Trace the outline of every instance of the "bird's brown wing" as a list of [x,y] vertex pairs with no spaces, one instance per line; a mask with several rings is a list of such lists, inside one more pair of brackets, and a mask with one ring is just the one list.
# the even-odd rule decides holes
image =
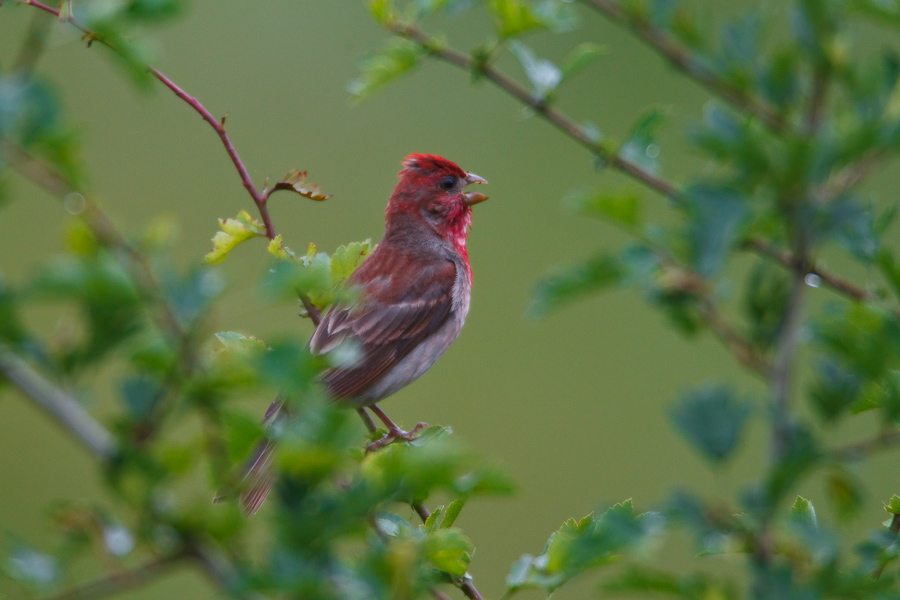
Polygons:
[[309,342],[314,353],[326,353],[347,340],[357,343],[362,354],[361,363],[351,368],[334,368],[323,374],[323,381],[334,398],[350,399],[359,396],[389,371],[417,346],[440,328],[452,314],[454,289],[457,278],[457,268],[451,260],[424,260],[409,253],[396,252],[379,252],[381,245],[354,274],[349,283],[358,288],[361,297],[351,306],[336,305],[325,316]]

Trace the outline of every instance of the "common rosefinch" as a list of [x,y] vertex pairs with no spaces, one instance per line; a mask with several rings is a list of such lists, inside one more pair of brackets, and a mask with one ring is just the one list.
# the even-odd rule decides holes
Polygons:
[[[480,176],[465,172],[452,162],[435,155],[413,154],[406,158],[385,212],[385,235],[375,250],[349,278],[347,284],[357,291],[353,304],[336,303],[325,315],[310,340],[310,349],[317,354],[325,354],[347,341],[355,342],[360,352],[360,359],[353,367],[328,369],[321,377],[328,392],[336,401],[355,407],[363,414],[367,407],[388,426],[388,434],[370,446],[370,451],[397,438],[411,439],[422,423],[409,433],[402,430],[375,404],[423,375],[458,337],[469,309],[472,275],[466,248],[467,233],[471,223],[471,206],[487,199],[484,194],[462,191],[470,183],[488,183]],[[245,513],[252,514],[260,507],[274,482],[270,467],[273,446],[268,442],[256,456],[248,471],[241,500]],[[277,403],[266,414],[266,422],[280,409]]]

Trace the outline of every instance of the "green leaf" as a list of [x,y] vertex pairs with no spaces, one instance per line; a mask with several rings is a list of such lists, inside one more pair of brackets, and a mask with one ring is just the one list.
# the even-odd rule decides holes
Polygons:
[[798,495],[790,510],[790,514],[793,519],[811,526],[816,527],[817,525],[817,516],[813,504],[807,499]]
[[319,252],[305,263],[299,261],[291,260],[281,260],[265,274],[261,286],[265,296],[292,300],[296,300],[298,293],[305,293],[316,307],[322,310],[331,305],[336,297],[336,291],[332,285],[330,273],[331,269],[331,257],[326,253]]
[[487,7],[491,15],[495,29],[501,38],[510,38],[531,30],[541,28],[544,24],[528,3],[521,0],[489,0]]
[[447,528],[452,527],[462,510],[467,500],[465,496],[452,501],[447,507],[441,525],[442,528]]
[[629,231],[634,231],[642,222],[641,213],[640,196],[632,190],[624,190],[615,192],[602,188],[581,190],[570,193],[563,202],[577,213],[602,219],[623,227]]
[[124,16],[133,21],[139,21],[155,23],[161,22],[172,18],[180,14],[183,4],[178,0],[129,0]]
[[440,519],[443,513],[445,507],[442,505],[435,508],[426,520],[424,524],[426,532],[430,532],[435,530],[439,528],[440,524]]
[[121,386],[121,393],[130,417],[134,422],[149,417],[164,396],[166,391],[156,380],[145,376],[128,378]]
[[654,174],[659,173],[660,169],[659,163],[660,147],[656,138],[658,133],[667,118],[664,111],[657,109],[646,111],[632,126],[631,130],[625,142],[618,151],[619,157],[640,167]]
[[515,37],[527,32],[539,29],[548,29],[558,32],[568,31],[574,28],[576,24],[576,16],[573,10],[563,2],[556,0],[545,0],[536,2],[532,0],[488,0],[487,5],[495,29],[501,40]]
[[737,445],[746,422],[751,413],[751,409],[748,403],[735,397],[731,390],[723,386],[714,386],[706,385],[684,395],[679,404],[670,413],[672,419],[677,428],[691,444],[708,458],[717,463],[722,461],[730,455]]
[[473,547],[469,539],[456,528],[440,528],[428,533],[425,538],[425,554],[430,562],[438,569],[455,577],[460,577],[465,574],[471,559]]
[[561,82],[563,77],[562,71],[550,60],[538,58],[529,47],[519,41],[511,41],[507,46],[519,61],[532,85],[532,95],[539,101],[546,101]]
[[783,442],[782,454],[773,465],[761,488],[760,493],[751,504],[751,508],[761,512],[771,511],[797,483],[806,474],[817,464],[821,457],[817,441],[809,430],[799,425],[793,424],[788,424],[783,426],[782,434]]
[[816,323],[814,331],[817,340],[831,355],[840,360],[845,367],[865,378],[881,381],[900,355],[900,324],[894,314],[884,308],[868,304],[855,303],[853,304],[828,307]]
[[395,19],[395,9],[392,0],[368,0],[367,5],[371,14],[378,23],[383,26],[388,24]]
[[253,237],[265,235],[265,228],[263,224],[250,216],[246,211],[241,210],[236,218],[219,219],[221,231],[217,232],[212,239],[213,248],[203,259],[204,264],[216,264],[223,261],[234,248]]
[[721,187],[699,185],[687,189],[682,198],[689,221],[687,235],[692,263],[697,272],[706,277],[711,277],[717,274],[725,264],[730,250],[750,214],[745,201],[735,190]]
[[861,391],[862,381],[858,375],[844,368],[840,364],[824,359],[816,368],[817,377],[810,391],[809,397],[815,409],[825,421],[833,421],[852,405]]
[[369,255],[375,248],[372,244],[370,238],[360,242],[354,242],[338,247],[331,256],[330,269],[331,282],[333,287],[342,286],[344,283]]
[[401,38],[392,38],[387,46],[369,56],[360,63],[361,75],[349,85],[349,92],[358,99],[363,99],[401,75],[411,70],[418,65],[425,52],[417,43]]
[[789,307],[790,287],[790,276],[785,270],[767,261],[761,261],[753,268],[744,285],[743,306],[750,330],[750,340],[756,345],[764,349],[771,348],[777,340]]
[[224,435],[228,450],[229,458],[232,464],[240,464],[247,460],[253,448],[264,439],[264,428],[257,417],[235,410],[230,410],[222,413],[221,417],[224,428]]
[[900,496],[894,494],[891,498],[888,503],[884,505],[885,510],[890,513],[895,515],[900,514]]
[[615,561],[620,554],[627,552],[637,552],[644,546],[652,542],[661,532],[666,520],[659,513],[646,513],[635,515],[632,504],[629,500],[611,507],[597,518],[590,514],[578,521],[569,518],[549,539],[544,552],[539,556],[523,555],[512,567],[507,578],[508,594],[526,588],[544,589],[547,593],[551,593],[565,583],[584,572],[602,567]]
[[597,58],[605,54],[606,52],[605,48],[597,44],[590,42],[583,42],[574,48],[566,57],[560,67],[562,74],[562,80],[564,81],[569,79],[583,69]]
[[528,312],[534,316],[542,316],[551,310],[588,294],[615,286],[622,280],[624,272],[619,260],[615,257],[607,255],[600,255],[564,268],[557,268],[549,274],[535,288]]
[[650,566],[628,565],[622,572],[604,580],[600,588],[609,594],[617,596],[627,593],[643,597],[652,595],[669,596],[687,600],[718,599],[730,599],[739,597],[734,587],[726,582],[716,581],[714,575],[702,573],[672,574]]
[[827,204],[820,212],[818,217],[820,221],[819,230],[821,235],[832,238],[849,252],[853,256],[865,263],[871,263],[877,259],[879,252],[879,239],[875,232],[875,220],[871,207],[866,205],[857,199],[849,196],[843,196],[835,201]]
[[861,509],[864,496],[861,482],[849,472],[841,468],[836,467],[831,470],[826,477],[826,488],[829,494],[829,498],[840,518],[849,519],[857,515]]

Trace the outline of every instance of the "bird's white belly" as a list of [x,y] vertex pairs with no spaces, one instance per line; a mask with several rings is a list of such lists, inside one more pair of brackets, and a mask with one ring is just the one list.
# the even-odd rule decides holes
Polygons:
[[453,307],[451,316],[443,326],[421,343],[408,354],[392,369],[377,381],[363,394],[355,400],[361,405],[372,405],[406,386],[428,371],[458,337],[466,318],[469,309],[471,284],[466,270],[458,269],[457,283],[454,287]]

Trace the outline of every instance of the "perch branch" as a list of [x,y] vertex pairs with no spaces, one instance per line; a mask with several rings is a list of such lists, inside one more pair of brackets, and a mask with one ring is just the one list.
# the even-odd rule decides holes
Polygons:
[[[475,586],[471,579],[465,578],[460,581],[457,581],[456,584],[466,597],[472,600],[483,600],[483,598]],[[410,503],[410,505],[424,523],[429,517],[432,512],[420,501]],[[377,429],[375,424],[367,413],[365,413],[365,408],[358,411],[370,433],[374,433]],[[432,590],[436,597],[440,598],[439,593]]]

